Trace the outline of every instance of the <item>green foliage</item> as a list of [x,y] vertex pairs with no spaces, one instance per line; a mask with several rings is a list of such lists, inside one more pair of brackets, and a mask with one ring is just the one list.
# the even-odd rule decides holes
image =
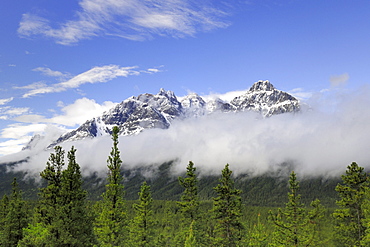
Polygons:
[[268,236],[266,228],[264,224],[262,224],[260,220],[261,214],[258,214],[257,223],[250,229],[247,237],[245,243],[246,241],[246,246],[248,246],[263,247],[268,246]]
[[95,224],[94,230],[99,242],[101,246],[119,246],[124,242],[127,235],[127,224],[124,201],[124,187],[122,183],[123,178],[120,172],[122,163],[120,156],[120,152],[118,148],[118,137],[119,129],[116,125],[112,130],[112,134],[113,146],[107,161],[108,175],[106,189],[102,196],[103,200],[98,206],[98,215]]
[[139,193],[139,203],[133,205],[136,215],[132,222],[130,229],[130,239],[134,246],[146,247],[147,246],[153,246],[153,231],[154,223],[152,218],[153,216],[152,206],[153,200],[151,195],[150,186],[149,187],[145,181],[141,186],[141,190]]
[[79,166],[76,162],[75,157],[76,148],[72,147],[68,154],[68,166],[66,170],[62,170],[64,163],[64,152],[60,146],[56,146],[55,153],[51,154],[46,167],[39,175],[48,182],[45,188],[40,189],[40,200],[38,205],[35,210],[34,221],[27,229],[25,238],[21,241],[20,246],[91,246],[95,243],[92,228],[92,218],[88,215],[85,204],[86,192],[81,187],[82,183],[82,179]]
[[12,193],[9,198],[5,195],[1,203],[1,214],[0,239],[0,245],[7,247],[16,246],[19,241],[23,238],[23,230],[28,224],[28,212],[27,208],[26,203],[22,198],[22,194],[19,189],[18,184],[15,177],[12,184]]
[[234,182],[231,177],[232,172],[229,168],[229,164],[228,163],[222,171],[222,176],[219,182],[220,182],[214,189],[218,195],[213,200],[214,202],[212,212],[214,217],[216,221],[214,232],[214,244],[222,246],[238,246],[240,242],[242,235],[243,226],[240,220],[241,218],[241,199],[240,195],[242,191],[234,188]]
[[95,242],[95,238],[92,225],[93,219],[87,211],[86,200],[86,191],[82,189],[82,178],[80,168],[76,161],[75,153],[76,151],[73,146],[68,153],[68,166],[66,170],[64,170],[62,174],[60,195],[61,199],[60,216],[63,223],[63,230],[65,237],[63,244],[70,246],[92,246]]
[[1,200],[0,203],[0,246],[1,246],[3,241],[5,241],[4,238],[5,238],[4,227],[6,219],[6,218],[8,211],[9,201],[9,197],[6,195],[4,195]]
[[184,191],[181,197],[181,201],[179,202],[180,210],[183,214],[186,219],[188,219],[188,223],[190,223],[197,219],[199,216],[199,206],[198,187],[197,185],[198,181],[195,173],[196,169],[194,166],[193,162],[190,161],[187,167],[186,177],[185,178],[181,177],[178,178],[179,180],[180,185],[184,188]]
[[365,190],[365,199],[363,203],[362,208],[364,216],[364,218],[362,221],[363,224],[366,229],[363,237],[361,241],[361,245],[364,246],[370,246],[370,187],[366,187]]
[[195,221],[192,221],[190,225],[188,234],[185,240],[185,242],[184,247],[195,247],[200,246],[197,243],[197,242],[194,232],[194,225]]
[[[34,221],[29,227],[27,231],[27,235],[24,240],[21,241],[21,246],[61,246],[63,233],[62,232],[63,224],[61,216],[61,204],[62,200],[60,191],[62,187],[62,169],[64,165],[64,152],[60,146],[54,147],[55,153],[51,153],[45,169],[39,175],[47,182],[47,186],[40,189],[40,198],[38,206],[35,208]],[[36,234],[36,236],[32,236],[31,234]],[[38,242],[32,242],[37,239]]]
[[19,242],[18,246],[21,247],[45,247],[54,246],[49,240],[51,237],[50,233],[47,227],[42,223],[37,223],[33,224],[29,224],[28,228],[24,228],[24,235],[23,239]]
[[279,208],[277,214],[270,212],[270,220],[275,226],[275,231],[273,235],[273,246],[317,246],[319,241],[317,234],[318,232],[318,219],[322,217],[323,209],[318,199],[310,203],[314,210],[308,211],[301,202],[301,196],[298,192],[300,186],[294,171],[290,174],[289,185],[290,192],[288,194],[288,201],[284,209]]
[[333,214],[335,221],[335,235],[338,245],[347,246],[359,246],[364,236],[367,227],[364,223],[365,221],[364,206],[366,191],[369,186],[368,176],[362,167],[359,166],[354,162],[347,167],[346,174],[342,176],[343,184],[338,184],[335,190],[337,191],[341,199],[337,203],[340,208],[336,210]]

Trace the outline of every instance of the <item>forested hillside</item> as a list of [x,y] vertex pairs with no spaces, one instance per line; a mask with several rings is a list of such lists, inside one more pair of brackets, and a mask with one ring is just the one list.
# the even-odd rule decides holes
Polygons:
[[[277,176],[273,174],[267,174],[255,177],[248,177],[247,175],[234,177],[236,186],[243,191],[241,195],[244,204],[252,206],[283,206],[285,202],[284,197],[288,191],[288,182],[289,172],[284,175]],[[125,187],[126,195],[126,200],[134,200],[138,199],[138,194],[142,182],[146,180],[151,187],[153,199],[158,200],[179,200],[182,192],[182,187],[178,184],[177,177],[170,173],[171,162],[160,165],[156,173],[150,178],[146,178],[141,174],[140,170],[127,170],[123,167],[121,173],[124,178],[123,183]],[[338,196],[335,190],[335,186],[340,182],[340,178],[306,177],[301,179],[301,193],[304,195],[302,199],[306,204],[316,198],[320,199],[325,206],[334,206]],[[28,177],[24,178],[26,174],[22,172],[12,173],[6,172],[6,165],[3,164],[0,168],[0,196],[10,193],[12,180],[16,177],[20,187],[24,193],[24,198],[29,199],[37,199],[38,188],[43,185],[36,183],[34,179]],[[88,200],[99,200],[101,195],[104,190],[107,178],[97,174],[89,177],[83,177],[83,188],[88,190]],[[219,176],[202,176],[199,180],[199,195],[202,200],[210,200],[215,194],[213,187],[217,185]]]

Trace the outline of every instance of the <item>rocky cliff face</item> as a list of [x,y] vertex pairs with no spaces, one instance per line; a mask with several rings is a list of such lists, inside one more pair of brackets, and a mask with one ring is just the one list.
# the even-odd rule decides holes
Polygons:
[[297,112],[300,108],[299,101],[291,95],[285,92],[276,89],[270,82],[266,81],[258,81],[252,86],[246,94],[239,96],[235,98],[230,102],[234,107],[235,111],[240,111],[251,110],[259,112],[264,116],[267,117],[278,114],[289,112]]
[[239,96],[228,102],[218,99],[206,101],[199,95],[192,93],[184,97],[180,101],[173,92],[162,89],[155,95],[148,93],[126,99],[116,106],[99,117],[87,121],[77,129],[63,135],[50,146],[63,142],[95,137],[103,135],[109,135],[113,126],[119,126],[121,135],[132,135],[137,134],[145,129],[156,128],[166,129],[170,127],[172,121],[176,119],[182,119],[201,116],[215,112],[226,112],[255,111],[260,113],[265,117],[288,112],[296,112],[300,110],[300,106],[299,101],[288,93],[278,90],[268,81],[258,81],[244,94]]

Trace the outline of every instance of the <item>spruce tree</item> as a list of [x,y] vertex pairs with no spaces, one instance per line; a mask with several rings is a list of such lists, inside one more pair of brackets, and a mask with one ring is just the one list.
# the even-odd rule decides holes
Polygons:
[[2,244],[5,240],[4,226],[5,224],[6,218],[8,211],[9,201],[9,197],[5,194],[2,198],[0,202],[0,246],[2,246]]
[[215,230],[215,234],[214,245],[231,247],[232,246],[240,246],[241,241],[243,226],[241,222],[241,199],[240,195],[242,191],[234,188],[234,182],[231,176],[232,172],[229,168],[229,164],[228,163],[222,171],[222,176],[218,185],[213,189],[217,192],[217,197],[213,198],[213,207],[212,212],[216,222],[214,232]]
[[270,211],[270,219],[275,227],[275,231],[273,235],[273,246],[318,246],[318,224],[317,220],[322,217],[323,212],[323,208],[318,200],[313,201],[310,205],[314,208],[309,212],[301,201],[301,195],[298,193],[299,189],[299,183],[294,171],[290,174],[289,185],[290,192],[288,194],[288,201],[284,209],[279,208],[277,214],[275,214]]
[[261,216],[262,215],[258,214],[257,222],[252,228],[249,232],[247,240],[245,242],[246,244],[244,245],[248,246],[263,247],[268,246],[268,234],[267,234],[265,225],[260,222],[260,218]]
[[186,173],[186,177],[178,177],[179,185],[184,188],[184,190],[181,197],[181,201],[176,203],[180,206],[180,210],[182,218],[181,223],[181,227],[183,230],[181,233],[177,234],[177,241],[179,245],[184,245],[185,240],[190,231],[189,227],[192,226],[192,230],[191,230],[194,240],[200,246],[200,237],[204,240],[204,236],[198,236],[204,234],[200,234],[199,229],[201,222],[200,223],[199,207],[200,201],[199,203],[198,188],[198,182],[196,174],[196,168],[191,160],[189,162]]
[[143,182],[139,193],[139,203],[133,205],[136,215],[133,220],[130,230],[130,239],[132,243],[132,246],[145,247],[150,246],[154,246],[153,241],[153,226],[154,226],[152,206],[153,200],[151,194],[150,186],[145,182]]
[[341,208],[336,210],[333,214],[335,221],[335,236],[338,244],[345,246],[359,246],[365,234],[366,228],[364,221],[365,217],[364,212],[364,205],[366,190],[369,186],[368,174],[364,172],[364,168],[360,167],[357,163],[353,162],[347,167],[346,174],[342,176],[343,184],[339,184],[335,187],[341,199],[336,204]]
[[188,234],[185,240],[185,242],[184,247],[198,247],[199,245],[197,243],[196,236],[195,238],[194,229],[193,231],[195,221],[192,221],[192,223],[190,225]]
[[127,226],[124,199],[124,193],[123,178],[120,172],[122,163],[118,146],[119,141],[118,139],[119,129],[116,125],[112,130],[112,134],[113,146],[107,161],[108,173],[106,191],[102,194],[103,199],[101,203],[97,205],[98,215],[95,224],[95,231],[101,246],[120,246],[124,245],[126,234],[127,236]]
[[73,146],[67,155],[68,159],[68,167],[62,172],[60,198],[61,196],[61,214],[60,216],[63,223],[63,244],[70,246],[92,246],[95,242],[95,238],[93,230],[93,218],[88,214],[86,204],[86,198],[87,192],[82,187],[83,182],[80,167],[76,161],[76,150]]
[[48,183],[45,188],[40,189],[40,199],[35,211],[33,223],[25,230],[25,236],[20,242],[19,246],[67,246],[71,247],[86,246],[91,246],[95,243],[92,228],[92,218],[87,214],[85,205],[86,193],[82,188],[82,179],[79,166],[76,162],[75,155],[76,150],[73,146],[68,153],[68,165],[67,169],[63,170],[64,162],[64,150],[59,146],[55,146],[55,153],[51,154],[46,167],[39,175]]
[[28,212],[27,208],[26,203],[22,198],[22,192],[18,189],[18,184],[15,177],[12,184],[12,193],[8,201],[6,198],[5,201],[4,206],[6,206],[5,210],[3,213],[4,217],[2,222],[2,231],[0,245],[6,247],[16,246],[23,237],[23,230],[28,224]]
[[35,216],[37,219],[37,223],[41,223],[47,230],[49,238],[48,239],[44,246],[56,246],[61,245],[62,239],[62,233],[63,223],[61,217],[61,203],[62,175],[62,171],[64,164],[64,155],[65,153],[61,146],[54,147],[55,153],[51,153],[45,169],[39,174],[47,183],[46,187],[40,189],[39,197],[40,195],[39,205],[36,209]]
[[181,201],[179,202],[180,210],[187,222],[188,225],[199,218],[199,206],[198,187],[197,185],[198,181],[195,172],[196,168],[191,160],[187,167],[186,178],[180,177],[178,178],[180,185],[185,189],[181,197]]

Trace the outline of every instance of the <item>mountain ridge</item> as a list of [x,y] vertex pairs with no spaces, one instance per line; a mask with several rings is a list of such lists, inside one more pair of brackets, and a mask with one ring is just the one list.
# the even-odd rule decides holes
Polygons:
[[157,95],[146,93],[130,97],[104,113],[101,116],[88,120],[76,129],[62,135],[48,147],[49,148],[64,142],[73,141],[106,135],[110,135],[112,127],[117,125],[120,129],[120,136],[136,135],[147,129],[157,128],[168,129],[175,119],[181,119],[204,116],[217,112],[227,113],[232,112],[253,111],[258,112],[264,117],[270,117],[274,115],[300,111],[300,101],[288,93],[277,89],[267,80],[264,81],[260,80],[253,84],[248,91],[241,95],[233,98],[230,102],[218,98],[206,99],[195,93],[191,93],[184,97],[179,98],[171,91],[167,91],[161,88]]

